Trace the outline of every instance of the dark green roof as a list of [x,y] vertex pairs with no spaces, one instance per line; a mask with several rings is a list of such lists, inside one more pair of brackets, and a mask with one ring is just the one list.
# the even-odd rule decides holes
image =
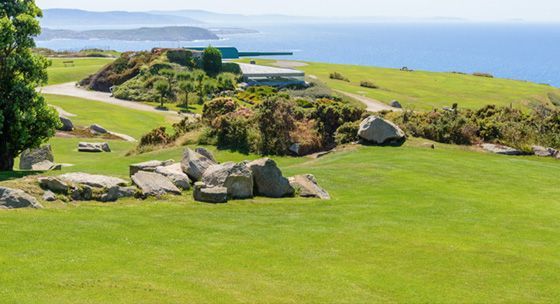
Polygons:
[[[290,52],[239,52],[237,48],[233,47],[216,47],[222,54],[223,59],[237,59],[241,57],[247,57],[270,56],[289,56],[294,54]],[[203,51],[208,47],[187,47],[187,49],[199,51]]]

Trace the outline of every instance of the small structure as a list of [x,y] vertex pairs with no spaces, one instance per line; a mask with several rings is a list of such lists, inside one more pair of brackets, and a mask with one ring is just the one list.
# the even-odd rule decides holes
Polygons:
[[246,82],[248,86],[254,86],[256,85],[278,87],[299,86],[306,84],[305,79],[305,72],[297,70],[264,66],[252,64],[238,63],[242,73],[244,81]]

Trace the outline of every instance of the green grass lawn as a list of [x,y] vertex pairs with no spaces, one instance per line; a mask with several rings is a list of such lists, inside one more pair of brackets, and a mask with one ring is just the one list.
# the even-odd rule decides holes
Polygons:
[[[0,298],[2,303],[353,303],[397,302],[406,303],[501,303],[555,303],[560,296],[560,189],[557,178],[560,162],[536,157],[511,157],[488,154],[457,146],[437,145],[435,150],[423,147],[424,140],[411,139],[402,147],[373,147],[357,146],[317,159],[283,157],[275,158],[286,175],[313,173],[333,197],[330,201],[307,199],[259,199],[231,202],[225,205],[208,205],[194,202],[189,191],[182,196],[142,201],[127,199],[114,204],[86,203],[74,204],[44,203],[47,209],[0,211],[0,226],[4,228],[0,244]],[[61,172],[80,171],[126,177],[129,164],[152,159],[181,159],[183,148],[174,148],[131,157],[124,156],[135,144],[116,141],[110,141],[113,153],[83,154],[75,151],[78,139],[55,138],[51,140],[57,162],[76,164]],[[73,120],[78,124],[98,123],[114,131],[136,136],[167,122],[156,113],[139,112],[97,102],[57,96],[46,96],[49,102],[77,115]],[[239,161],[258,157],[213,149],[219,161]],[[4,179],[25,176],[20,171],[7,176],[0,174],[0,184],[7,186],[22,185],[22,181]]]
[[[560,162],[532,157],[504,157],[469,151],[456,147],[439,146],[436,150],[418,147],[419,141],[414,140],[400,148],[364,147],[334,154],[318,160],[278,158],[286,175],[313,172],[334,198],[330,201],[294,199],[237,201],[217,206],[194,203],[189,195],[157,201],[123,201],[114,205],[88,204],[69,205],[55,204],[45,210],[20,210],[0,213],[0,223],[4,228],[0,258],[0,297],[6,303],[76,303],[248,303],[266,303],[479,302],[554,302],[560,295],[557,284],[560,279],[560,205],[556,174]],[[174,149],[147,156],[161,159],[180,157],[180,149]],[[220,151],[219,160],[240,160],[247,156]],[[112,169],[96,170],[93,159],[88,170],[124,172],[126,168],[117,165]],[[98,168],[109,168],[103,158],[98,158]]]
[[[456,103],[465,108],[480,108],[485,105],[492,104],[507,106],[511,104],[522,108],[541,103],[552,104],[548,96],[549,92],[560,97],[560,89],[545,85],[513,80],[493,78],[493,79],[468,75],[419,71],[409,72],[404,72],[397,69],[320,63],[308,63],[308,65],[296,68],[306,72],[306,74],[315,76],[334,89],[365,96],[381,101],[388,104],[393,100],[398,100],[406,107],[418,110],[427,110],[449,106]],[[329,75],[334,72],[338,72],[350,79],[350,83],[338,80],[330,80]],[[378,89],[368,89],[360,86],[360,81],[370,81],[381,87]],[[272,65],[276,60],[262,60],[258,59],[257,64]]]
[[[49,81],[48,84],[51,85],[64,83],[78,81],[96,72],[106,65],[114,60],[114,58],[49,58],[52,62],[52,66],[48,68]],[[73,65],[64,66],[64,61],[74,61]]]

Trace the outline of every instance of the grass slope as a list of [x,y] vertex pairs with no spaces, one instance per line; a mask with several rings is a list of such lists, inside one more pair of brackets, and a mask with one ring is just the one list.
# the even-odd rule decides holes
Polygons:
[[[48,68],[49,80],[48,84],[51,85],[78,81],[96,72],[104,66],[114,60],[114,58],[49,58],[52,62],[52,66]],[[73,61],[75,65],[69,65],[65,66],[63,62],[66,61]]]
[[[365,96],[388,104],[393,100],[398,100],[406,107],[418,110],[428,110],[458,103],[462,107],[475,109],[490,104],[502,105],[507,106],[511,104],[522,108],[541,103],[552,105],[548,95],[560,96],[560,89],[545,85],[513,80],[494,78],[488,78],[457,74],[419,71],[409,72],[404,72],[397,69],[320,63],[306,63],[308,65],[296,68],[304,71],[309,75],[313,75],[334,89]],[[350,79],[350,83],[338,80],[330,80],[329,75],[333,72],[338,72]],[[370,81],[381,87],[378,89],[368,89],[360,86],[360,81]],[[277,61],[271,60],[257,60],[257,64],[273,65]]]
[[[0,295],[6,303],[34,303],[39,299],[45,303],[173,303],[177,302],[224,303],[270,302],[277,303],[454,302],[550,302],[560,297],[557,284],[560,277],[559,194],[555,173],[560,167],[560,163],[531,157],[513,158],[466,151],[459,148],[442,146],[435,150],[418,147],[418,142],[413,141],[400,148],[361,147],[357,150],[338,153],[319,160],[279,158],[286,174],[313,173],[332,194],[333,200],[328,202],[296,199],[239,201],[217,206],[194,203],[189,196],[157,201],[125,201],[114,205],[86,204],[62,206],[44,210],[22,210],[0,213],[0,225],[4,226],[0,259],[2,265]],[[220,159],[243,159],[244,155],[218,153]]]

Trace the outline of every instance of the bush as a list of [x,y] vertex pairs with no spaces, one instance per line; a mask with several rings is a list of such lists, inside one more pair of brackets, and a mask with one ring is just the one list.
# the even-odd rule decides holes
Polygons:
[[167,60],[168,58],[169,62],[179,64],[179,65],[188,67],[193,68],[195,65],[192,52],[187,50],[181,49],[171,49],[166,52]]
[[323,140],[321,134],[318,132],[316,122],[313,120],[306,120],[296,121],[294,130],[291,133],[291,142],[299,144],[299,155],[306,155],[320,151],[322,148],[322,144]]
[[378,89],[379,87],[375,84],[373,82],[367,81],[362,81],[360,84],[361,87],[373,89]]
[[230,98],[216,98],[204,104],[202,117],[207,123],[212,124],[214,120],[220,116],[230,113],[235,112],[238,108],[238,103],[234,100]]
[[253,120],[253,113],[249,110],[245,109],[243,110],[229,113],[219,117],[214,123],[214,129],[216,133],[217,146],[222,149],[233,149],[244,153],[248,153],[253,150],[255,150],[255,146],[259,144],[255,142],[255,135],[257,132]]
[[323,136],[323,145],[326,147],[332,147],[335,143],[335,133],[342,124],[349,122],[353,122],[361,120],[364,110],[350,105],[326,99],[319,100],[315,107],[315,109],[311,112],[310,117],[316,120],[318,124],[318,130]]
[[338,128],[335,135],[335,139],[337,144],[346,144],[358,141],[359,139],[358,135],[360,123],[360,121],[356,121],[354,122],[349,122],[345,123]]
[[213,76],[217,75],[221,72],[222,66],[222,55],[220,51],[216,48],[210,46],[204,50],[202,62],[203,62],[203,68],[206,73]]
[[172,142],[172,137],[167,134],[166,131],[166,127],[161,127],[153,130],[148,133],[141,138],[139,145],[139,147],[149,146],[166,145]]
[[238,75],[242,74],[240,66],[238,64],[229,62],[224,62],[226,63],[222,63],[222,67],[221,71],[224,73],[230,73]]
[[293,143],[291,136],[293,131],[296,129],[295,118],[296,106],[294,102],[283,98],[275,98],[263,101],[260,105],[256,107],[257,123],[261,138],[259,145],[259,153],[266,155],[284,155],[288,153],[290,147]]
[[329,77],[334,80],[339,80],[347,82],[351,82],[350,81],[348,78],[341,74],[337,72],[332,72]]
[[473,76],[482,77],[490,78],[494,78],[494,76],[492,74],[479,72],[475,72],[474,74],[473,72]]

